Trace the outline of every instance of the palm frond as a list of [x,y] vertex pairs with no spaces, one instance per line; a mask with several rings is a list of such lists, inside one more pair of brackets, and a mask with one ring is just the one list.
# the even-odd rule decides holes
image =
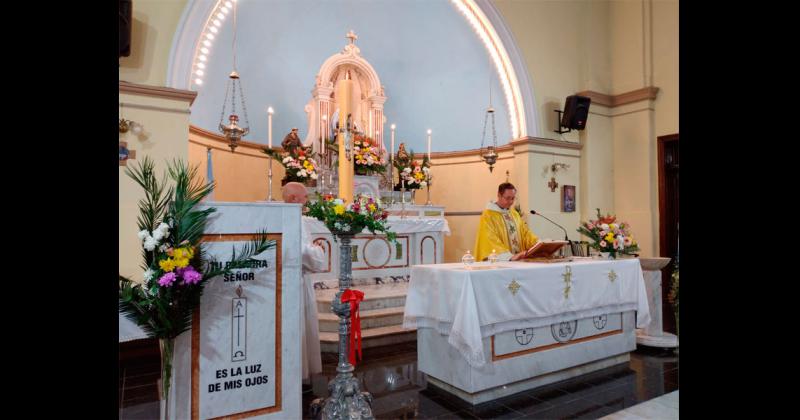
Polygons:
[[[198,166],[190,167],[178,160],[173,160],[160,180],[156,176],[154,163],[147,157],[127,170],[127,174],[144,189],[144,197],[138,203],[139,214],[137,220],[140,229],[152,233],[162,221],[171,225],[167,239],[161,243],[174,247],[192,246],[197,250],[192,266],[199,270],[204,267],[205,255],[201,242],[209,216],[215,212],[214,208],[198,210],[197,206],[213,191],[215,184],[204,182],[198,175]],[[234,251],[231,263],[225,267],[207,267],[199,284],[160,286],[154,278],[141,285],[126,277],[119,275],[119,312],[138,325],[148,336],[156,338],[173,338],[191,328],[194,311],[199,307],[205,282],[217,275],[229,272],[233,269],[243,267],[257,255],[276,245],[274,241],[268,240],[266,231],[261,231],[254,240],[244,245],[238,254]],[[165,253],[157,248],[152,251],[143,250],[143,270],[151,268],[158,272],[164,273],[156,263],[158,259],[166,259]],[[168,178],[172,180],[174,185],[168,186]]]

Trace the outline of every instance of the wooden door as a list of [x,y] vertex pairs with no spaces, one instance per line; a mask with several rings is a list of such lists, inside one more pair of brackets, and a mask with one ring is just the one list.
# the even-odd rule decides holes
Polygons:
[[679,134],[658,137],[659,193],[660,247],[660,256],[672,258],[669,265],[662,270],[662,307],[664,331],[674,333],[676,332],[674,311],[672,305],[667,301],[671,285],[671,277],[678,252],[679,228]]

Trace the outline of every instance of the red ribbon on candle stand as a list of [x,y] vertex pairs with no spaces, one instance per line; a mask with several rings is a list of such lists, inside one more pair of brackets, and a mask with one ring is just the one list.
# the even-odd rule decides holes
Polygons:
[[359,304],[363,299],[364,293],[358,290],[352,289],[347,289],[341,296],[341,302],[343,303],[350,302],[351,330],[349,343],[349,361],[354,367],[356,363],[355,353],[357,344],[359,361],[362,357],[361,336],[361,331],[359,309]]

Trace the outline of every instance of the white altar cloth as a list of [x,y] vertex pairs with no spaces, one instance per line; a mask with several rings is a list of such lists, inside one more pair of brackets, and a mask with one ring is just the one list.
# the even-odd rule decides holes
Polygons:
[[[642,271],[638,258],[618,260],[582,260],[560,263],[503,262],[491,266],[487,263],[476,263],[470,271],[460,263],[420,265],[412,267],[403,323],[404,328],[432,328],[448,336],[448,343],[457,349],[472,367],[482,367],[487,361],[481,339],[500,333],[517,329],[543,326],[564,321],[632,310],[637,311],[637,328],[643,328],[651,321]],[[565,298],[566,284],[564,276],[568,266],[571,273],[569,292]],[[520,286],[514,294],[509,286],[513,281]]]

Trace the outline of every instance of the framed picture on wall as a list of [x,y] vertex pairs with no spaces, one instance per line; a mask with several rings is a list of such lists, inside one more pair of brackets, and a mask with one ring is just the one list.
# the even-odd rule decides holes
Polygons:
[[562,212],[575,212],[576,204],[576,195],[575,186],[569,185],[564,185],[562,188]]

